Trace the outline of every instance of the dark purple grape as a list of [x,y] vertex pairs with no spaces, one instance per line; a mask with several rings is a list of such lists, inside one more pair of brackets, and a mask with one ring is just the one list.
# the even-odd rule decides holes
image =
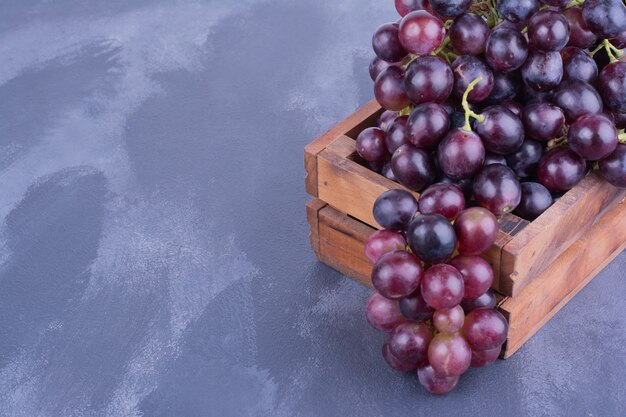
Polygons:
[[590,47],[596,43],[597,37],[589,28],[583,18],[581,7],[570,7],[561,12],[568,22],[570,30],[570,34],[568,46],[574,46],[579,48],[586,49]]
[[626,62],[617,61],[609,64],[602,69],[598,78],[598,89],[606,105],[611,111],[619,113],[626,113]]
[[520,184],[514,172],[506,166],[497,164],[487,166],[482,169],[474,179],[473,190],[476,200],[482,207],[486,208],[497,216],[500,216],[513,211],[519,203],[521,198],[521,189]]
[[461,305],[467,315],[472,311],[481,308],[485,308],[492,309],[496,307],[497,303],[496,295],[494,291],[490,289],[485,293],[476,298],[472,299],[465,298],[462,302]]
[[363,164],[372,171],[376,172],[377,173],[381,173],[382,170],[385,164],[385,161],[376,161],[372,162],[368,161],[363,161]]
[[384,109],[398,111],[408,106],[410,103],[405,91],[404,80],[404,71],[399,66],[390,66],[381,73],[377,78],[374,85],[374,93],[377,101]]
[[481,351],[494,349],[502,345],[506,340],[508,329],[508,324],[505,318],[498,311],[491,309],[476,309],[469,313],[466,318],[462,333],[472,350]]
[[403,234],[395,230],[382,229],[384,230],[379,230],[371,234],[368,238],[365,244],[365,253],[367,257],[372,264],[376,263],[384,254],[398,250],[406,249],[407,245],[406,240],[403,235]]
[[471,348],[467,341],[459,334],[449,334],[439,333],[432,340],[428,350],[428,355],[429,363],[437,374],[447,376],[460,376],[469,368],[471,361]]
[[465,315],[463,310],[460,305],[458,305],[450,309],[436,311],[433,316],[433,326],[438,332],[452,334],[459,332],[463,325]]
[[542,142],[546,142],[553,138],[558,137],[565,123],[565,116],[562,110],[558,107],[548,103],[542,102],[529,104],[524,108],[522,120],[524,125],[526,135],[531,138]]
[[390,351],[396,358],[405,363],[414,363],[422,366],[427,364],[428,356],[428,348],[433,338],[432,332],[424,323],[406,322],[397,326],[391,333],[388,342]]
[[357,136],[356,144],[357,152],[364,160],[372,162],[382,161],[385,157],[387,152],[385,143],[386,133],[381,129],[372,127],[364,130]]
[[599,161],[599,167],[601,175],[611,184],[617,187],[626,188],[626,144],[620,143],[615,150],[615,151],[605,158]]
[[565,192],[573,187],[584,178],[586,171],[586,165],[585,160],[567,146],[553,149],[545,154],[541,160],[538,167],[538,178],[540,183],[553,193]]
[[427,0],[395,0],[395,5],[396,9],[400,15],[400,16],[404,17],[409,13],[416,10],[430,10],[430,6]]
[[383,130],[386,131],[390,124],[399,116],[398,112],[394,111],[384,110],[386,111],[382,112],[377,122],[378,127]]
[[626,127],[626,113],[612,113],[614,122],[617,129],[625,129]]
[[465,210],[458,215],[454,224],[454,228],[458,241],[458,250],[461,255],[479,255],[487,251],[496,241],[498,234],[499,226],[495,215],[485,208],[479,207],[473,207]]
[[595,161],[603,158],[609,155],[616,149],[618,142],[618,134],[614,124],[610,119],[601,114],[588,114],[579,117],[571,124],[568,133],[568,143],[572,150],[573,150],[586,160]]
[[429,156],[426,152],[411,145],[407,144],[402,146],[395,151],[391,159],[393,173],[399,183],[414,191],[420,191],[434,181],[436,177],[436,172],[435,167]]
[[465,115],[463,111],[455,111],[454,113],[450,115],[450,128],[453,129],[463,128],[465,124]]
[[505,154],[518,150],[524,139],[524,128],[521,120],[510,111],[503,106],[496,105],[485,108],[481,114],[483,118],[482,121],[477,120],[475,126],[475,132],[479,135],[488,151],[501,154]]
[[403,298],[398,301],[400,310],[407,319],[419,322],[431,319],[435,310],[426,303],[418,290],[408,297]]
[[552,102],[562,109],[565,114],[567,121],[571,122],[583,114],[592,113],[600,113],[603,109],[602,100],[596,90],[589,84],[580,80],[567,80],[562,83],[554,93]]
[[499,356],[502,350],[500,346],[493,349],[486,350],[480,351],[472,351],[472,357],[470,366],[473,368],[482,368],[494,363]]
[[416,55],[424,56],[429,54],[437,49],[443,41],[445,36],[445,30],[443,22],[437,17],[424,10],[417,10],[406,15],[401,21],[399,31],[399,40],[404,49]]
[[500,15],[512,23],[520,23],[527,22],[532,15],[539,10],[540,4],[538,0],[497,0],[497,9]]
[[487,152],[485,157],[484,166],[495,164],[507,165],[506,158],[502,155],[489,152]]
[[429,187],[421,193],[418,203],[420,213],[425,214],[439,214],[451,220],[455,218],[465,207],[465,200],[463,192],[456,184],[437,183]]
[[386,229],[405,230],[417,212],[418,208],[418,203],[414,196],[405,190],[393,189],[385,192],[378,197],[375,202],[373,208],[373,214],[376,221],[379,225]]
[[489,103],[500,103],[504,100],[512,100],[516,96],[518,89],[519,81],[516,73],[504,73],[494,72],[494,86],[487,100]]
[[453,184],[459,187],[462,191],[465,197],[466,202],[473,198],[472,193],[472,180],[468,179],[454,180],[444,175],[439,179],[439,182],[449,184]]
[[423,149],[430,149],[434,148],[448,131],[450,127],[450,119],[448,114],[442,105],[435,103],[424,103],[415,107],[408,120],[407,127],[410,142],[418,148]]
[[397,179],[396,179],[392,169],[391,162],[391,161],[385,163],[382,170],[381,169],[381,174],[391,181],[397,182]]
[[479,77],[481,79],[468,94],[468,100],[472,102],[479,102],[484,100],[488,97],[492,90],[494,85],[494,77],[492,72],[486,64],[479,58],[469,55],[464,55],[457,58],[454,62],[452,66],[454,77],[454,92],[458,98],[462,98],[470,83]]
[[383,255],[374,266],[371,277],[373,286],[379,291],[382,296],[391,299],[397,299],[405,297],[414,292],[419,286],[424,273],[419,259],[414,255],[403,250],[399,250]]
[[494,273],[492,268],[489,263],[479,256],[459,255],[451,260],[450,264],[460,272],[464,281],[464,298],[468,298],[473,299],[479,297],[489,290],[494,280]]
[[623,49],[626,48],[626,31],[625,31],[616,37],[611,39],[610,41],[612,45],[619,49]]
[[449,177],[455,180],[469,178],[473,177],[483,164],[485,156],[485,149],[480,137],[473,132],[460,129],[452,129],[446,136],[439,145],[437,155],[439,165],[443,172]]
[[387,23],[380,26],[375,32],[372,39],[372,46],[374,51],[379,58],[385,61],[392,63],[399,62],[407,56],[407,52],[402,45],[399,38],[399,25],[395,23]]
[[492,31],[488,37],[485,46],[485,57],[490,66],[496,71],[505,73],[513,71],[521,67],[524,63],[528,55],[528,43],[522,34],[518,31],[508,28],[499,28]]
[[375,56],[370,63],[369,68],[369,73],[372,81],[376,81],[377,76],[390,66],[397,64],[387,62]]
[[626,7],[622,0],[586,0],[582,7],[582,12],[583,18],[592,32],[602,39],[609,39],[618,36],[626,29]]
[[417,367],[417,363],[406,363],[401,361],[392,354],[389,347],[389,341],[387,340],[383,345],[382,351],[384,359],[389,366],[393,369],[399,372],[407,372],[414,371]]
[[449,265],[443,264],[437,264],[429,268],[423,276],[420,286],[420,292],[425,301],[436,310],[444,310],[452,308],[457,305],[462,301],[464,292],[464,285],[463,278],[457,269]]
[[553,51],[559,51],[565,47],[569,40],[569,26],[565,17],[559,12],[551,10],[541,10],[532,15],[528,24],[528,35],[530,44],[535,48],[546,52]]
[[522,87],[520,93],[518,96],[518,100],[526,105],[534,103],[550,101],[551,97],[552,90],[548,91],[540,92],[535,90],[522,82]]
[[376,292],[369,297],[366,307],[366,317],[369,324],[374,328],[380,331],[389,333],[398,325],[406,321],[406,320],[400,311],[397,301],[389,299]]
[[446,394],[453,390],[457,385],[459,380],[459,376],[442,376],[435,371],[432,366],[429,365],[424,367],[419,368],[417,372],[420,384],[429,392],[433,394],[440,395]]
[[443,17],[452,18],[456,17],[466,12],[473,0],[430,0],[429,2],[434,12]]
[[559,52],[549,52],[531,51],[526,61],[521,69],[522,78],[525,84],[537,91],[542,92],[551,90],[559,85],[563,78],[563,62]]
[[514,213],[527,220],[532,221],[540,215],[553,204],[553,199],[548,189],[539,183],[529,182],[521,183],[522,195],[521,201]]
[[465,13],[457,17],[454,21],[449,30],[449,36],[454,50],[461,55],[480,55],[484,50],[485,43],[490,31],[488,25],[482,17],[471,13]]
[[408,134],[407,127],[408,116],[398,116],[389,126],[387,130],[386,139],[386,146],[388,151],[392,154],[400,147],[404,145],[409,143],[409,138]]
[[523,178],[533,176],[537,169],[538,164],[543,155],[543,147],[541,143],[527,138],[523,143],[519,150],[506,156],[507,165],[520,177]]
[[411,222],[407,231],[407,240],[412,252],[425,262],[430,264],[434,264],[445,261],[450,258],[456,247],[456,238],[454,230],[450,223],[445,217],[438,214],[419,214]]
[[454,78],[452,70],[448,64],[440,58],[433,56],[423,56],[413,61],[408,67],[405,74],[405,86],[406,94],[413,103],[418,104],[429,102],[443,103],[447,100],[453,90]]
[[507,101],[502,102],[502,106],[509,110],[510,111],[516,116],[521,119],[523,115],[523,107],[519,102],[511,100],[505,100]]
[[589,56],[586,52],[579,48],[570,46],[565,48],[561,52],[561,56],[563,60],[564,74],[564,80],[571,79],[576,79],[584,81],[588,83],[593,83],[596,79],[598,75],[598,69],[597,64],[593,58]]

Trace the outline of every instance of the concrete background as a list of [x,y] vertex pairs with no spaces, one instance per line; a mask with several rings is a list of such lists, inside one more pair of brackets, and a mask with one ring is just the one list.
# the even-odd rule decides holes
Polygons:
[[379,353],[383,337],[367,326],[362,310],[369,291],[317,262],[308,245],[302,161],[302,146],[373,97],[367,70],[371,34],[377,25],[396,18],[391,0],[320,0],[168,1],[2,0],[0,8],[0,416],[8,416],[438,416],[626,416],[626,309],[625,254],[621,255],[512,359],[466,375],[456,391],[444,398],[431,397],[420,388],[415,377],[396,374],[386,367]]

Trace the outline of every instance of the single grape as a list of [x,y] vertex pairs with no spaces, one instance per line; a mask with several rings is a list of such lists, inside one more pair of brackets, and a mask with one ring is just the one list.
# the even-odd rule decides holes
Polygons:
[[497,0],[497,9],[500,15],[512,23],[520,23],[527,22],[532,15],[539,10],[540,4],[538,0]]
[[465,291],[464,298],[474,299],[487,292],[493,283],[494,279],[494,273],[492,268],[489,263],[479,256],[459,255],[451,260],[450,264],[460,272],[463,278]]
[[528,44],[525,37],[518,31],[508,28],[499,28],[491,31],[487,39],[485,46],[485,57],[489,65],[495,70],[501,72],[511,72],[521,67],[524,63],[528,55]]
[[490,289],[485,293],[474,299],[464,298],[461,305],[466,315],[470,313],[470,312],[479,308],[486,308],[491,309],[495,308],[497,304],[497,300],[494,291]]
[[488,97],[492,90],[494,85],[494,77],[492,72],[486,64],[479,58],[469,55],[464,55],[457,58],[452,65],[454,76],[454,92],[458,98],[462,98],[470,83],[479,77],[481,79],[468,94],[468,100],[472,102],[479,102],[484,100]]
[[565,17],[559,12],[551,10],[540,10],[531,16],[528,25],[528,35],[530,44],[535,48],[546,52],[553,51],[559,51],[565,47],[569,40],[569,26]]
[[409,296],[401,299],[398,302],[400,310],[407,319],[419,322],[431,319],[435,311],[433,308],[428,305],[421,295],[422,294],[418,290]]
[[626,113],[612,113],[613,118],[615,125],[618,129],[625,129],[626,127]]
[[582,7],[582,12],[583,18],[592,32],[602,39],[609,39],[618,36],[626,29],[626,7],[622,0],[586,0]]
[[498,105],[494,105],[484,109],[481,114],[482,120],[477,120],[475,126],[475,131],[481,138],[485,148],[489,151],[501,154],[505,154],[518,150],[524,139],[524,128],[522,122],[518,117],[505,107]]
[[543,155],[543,147],[540,142],[528,139],[523,142],[523,143],[519,150],[506,156],[507,165],[514,171],[516,175],[522,178],[533,176]]
[[509,167],[497,164],[484,167],[474,179],[473,189],[474,195],[477,201],[482,207],[486,208],[496,215],[500,216],[513,211],[519,204],[521,197],[521,187],[516,175]]
[[531,51],[527,59],[521,69],[522,78],[525,84],[537,91],[541,92],[551,90],[559,85],[563,78],[563,62],[559,52],[551,52]]
[[570,35],[568,43],[568,46],[573,46],[584,49],[588,48],[595,44],[597,39],[596,35],[590,30],[587,24],[583,19],[582,10],[580,7],[570,7],[561,12],[568,22],[568,25],[570,29]]
[[440,58],[433,56],[424,56],[414,60],[408,67],[405,74],[405,86],[406,94],[413,103],[418,104],[428,102],[433,102],[442,103],[446,101],[452,92],[454,83],[454,78],[452,70],[448,64]]
[[389,126],[387,130],[386,139],[385,143],[388,151],[392,154],[400,147],[404,145],[409,143],[409,138],[407,128],[408,116],[404,115],[405,116],[398,116]]
[[495,310],[482,308],[471,311],[466,317],[462,332],[463,335],[472,350],[479,351],[494,349],[502,345],[506,340],[508,329],[508,323],[501,313]]
[[428,359],[430,364],[436,373],[445,376],[459,376],[466,372],[470,365],[471,361],[471,348],[467,341],[459,334],[451,334],[439,333],[432,340],[428,350]]
[[438,163],[443,172],[449,177],[456,180],[473,177],[483,164],[485,156],[485,149],[480,137],[476,133],[459,129],[452,129],[444,138],[439,145],[437,152]]
[[618,49],[622,49],[626,48],[626,30],[621,33],[621,34],[614,38],[610,39],[611,44],[618,48]]
[[375,81],[378,76],[381,72],[387,68],[392,65],[394,65],[393,63],[389,63],[377,57],[374,57],[370,63],[369,68],[369,73],[372,80],[373,81]]
[[615,151],[605,158],[599,161],[600,174],[611,184],[617,187],[626,188],[626,144],[620,143],[615,150]]
[[578,182],[584,178],[586,171],[586,165],[585,160],[567,146],[553,149],[546,153],[541,160],[538,167],[538,181],[550,191],[554,193],[564,192],[574,187]]
[[418,203],[414,196],[405,190],[393,189],[385,192],[378,197],[375,202],[373,208],[373,214],[377,223],[385,229],[405,230],[417,212],[418,208]]
[[403,235],[403,234],[395,230],[382,229],[371,234],[368,238],[365,244],[365,252],[367,257],[372,264],[376,263],[384,254],[398,250],[404,250],[407,246],[406,240]]
[[601,114],[589,114],[578,117],[571,125],[568,132],[568,143],[572,150],[573,150],[586,160],[596,161],[605,157],[612,153],[616,149],[618,142],[618,134],[614,124],[610,119]]
[[492,90],[487,99],[488,102],[493,103],[500,103],[505,100],[512,100],[517,94],[519,82],[516,72],[508,73],[504,73],[494,72],[494,85]]
[[421,193],[418,202],[419,212],[423,214],[439,214],[451,220],[455,218],[465,207],[465,200],[463,192],[458,186],[453,184],[437,183],[429,187]]
[[372,39],[372,46],[375,53],[382,60],[392,63],[399,62],[407,56],[407,52],[403,47],[400,41],[399,36],[400,29],[398,24],[394,23],[387,23],[380,26],[375,32]]
[[511,100],[507,100],[503,102],[502,101],[502,106],[510,111],[516,116],[521,119],[523,116],[523,107],[519,102]]
[[403,250],[399,250],[385,254],[376,263],[372,271],[372,282],[374,287],[385,297],[392,299],[397,299],[408,296],[417,289],[422,279],[423,271],[420,261],[416,256]]
[[372,171],[377,172],[375,173],[380,173],[384,167],[385,161],[374,161],[372,162],[363,160],[363,165],[370,169]]
[[391,353],[389,345],[389,341],[385,341],[383,345],[382,351],[383,357],[387,364],[393,369],[399,372],[407,372],[414,371],[417,367],[417,363],[407,363],[402,361],[397,358]]
[[495,215],[485,208],[479,207],[473,207],[465,210],[458,215],[455,221],[454,227],[458,241],[458,250],[461,255],[480,255],[489,249],[496,241],[498,234],[499,226]]
[[522,195],[520,203],[514,213],[527,220],[532,221],[540,215],[553,204],[553,199],[548,189],[539,183],[531,182],[525,182],[521,184]]
[[568,80],[562,82],[560,86],[556,90],[553,95],[553,103],[563,110],[567,121],[571,122],[583,114],[592,113],[600,113],[603,109],[602,100],[594,87],[584,81],[578,80]]
[[626,113],[626,62],[621,61],[617,61],[609,64],[602,69],[598,78],[598,89],[600,92],[605,104],[611,111],[619,113]]
[[437,17],[424,10],[417,10],[408,14],[402,19],[399,29],[399,40],[404,49],[416,55],[424,56],[429,54],[437,49],[441,44],[445,36],[445,30],[443,22]]
[[407,127],[410,142],[418,148],[423,149],[431,149],[437,145],[441,139],[448,131],[450,127],[450,117],[442,105],[435,103],[424,103],[415,107],[408,120]]
[[388,342],[390,351],[396,358],[405,363],[414,363],[422,366],[427,364],[428,354],[428,348],[433,336],[432,332],[424,323],[406,322],[397,326],[391,333]]
[[400,147],[394,153],[391,161],[393,173],[399,183],[414,191],[420,191],[433,182],[436,177],[436,172],[435,167],[429,156],[426,152],[411,145],[407,144]]
[[379,128],[367,128],[358,135],[356,143],[357,152],[364,160],[372,162],[381,161],[385,158],[387,152],[385,142],[385,132]]
[[394,111],[384,110],[386,111],[382,112],[378,119],[377,124],[378,127],[383,130],[386,131],[387,129],[394,120],[399,116],[398,112]]
[[430,6],[427,0],[395,0],[395,5],[396,9],[400,15],[400,16],[404,17],[409,13],[416,10],[430,10]]
[[451,224],[445,217],[438,214],[419,214],[411,222],[407,231],[407,238],[409,246],[416,255],[425,262],[430,264],[434,264],[445,261],[450,258],[456,247],[456,238],[454,230]]
[[561,52],[561,56],[563,60],[564,74],[563,80],[572,79],[576,79],[591,83],[595,82],[598,75],[598,67],[596,61],[585,52],[582,49],[570,46],[565,48]]
[[464,312],[460,305],[458,305],[450,309],[436,311],[433,316],[433,325],[438,332],[452,334],[459,332],[462,328],[465,316]]
[[432,307],[437,310],[442,310],[449,309],[457,305],[462,301],[464,293],[464,282],[460,272],[450,265],[442,264],[437,264],[430,267],[423,276],[421,281],[420,292],[425,301]]
[[379,104],[385,109],[398,111],[408,106],[410,103],[405,91],[404,78],[404,73],[403,69],[397,66],[390,66],[379,74],[374,84],[374,95]]
[[438,395],[442,395],[451,392],[457,385],[459,380],[459,376],[452,376],[448,377],[440,375],[434,370],[432,366],[429,365],[424,367],[418,368],[417,375],[418,373],[418,379],[421,385],[430,393]]
[[500,345],[497,347],[492,349],[480,351],[472,351],[472,357],[470,367],[475,368],[482,368],[492,364],[496,361],[500,354],[502,349]]
[[529,104],[524,108],[522,120],[524,125],[526,135],[533,139],[543,142],[558,136],[565,123],[565,116],[562,110],[558,107],[548,103],[542,102]]
[[366,307],[366,317],[369,324],[374,328],[382,332],[388,333],[401,323],[407,321],[400,311],[398,304],[395,300],[391,300],[375,292],[369,297]]
[[458,16],[462,14],[467,11],[473,0],[430,0],[429,2],[434,12],[443,17],[453,18]]
[[506,159],[504,155],[496,154],[491,152],[487,152],[485,158],[485,160],[483,166],[491,165],[492,164],[496,164],[507,165]]
[[452,24],[449,30],[449,36],[454,50],[461,55],[480,55],[484,50],[485,43],[490,31],[488,26],[484,19],[476,14],[468,13],[464,13],[457,17]]

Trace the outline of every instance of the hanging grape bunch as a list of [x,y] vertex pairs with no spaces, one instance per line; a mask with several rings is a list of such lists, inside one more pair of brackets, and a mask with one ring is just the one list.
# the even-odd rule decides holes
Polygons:
[[496,361],[507,334],[507,321],[496,310],[495,296],[490,288],[494,278],[490,265],[480,257],[497,239],[498,217],[511,212],[531,222],[550,207],[553,201],[589,175],[599,175],[615,187],[626,187],[626,58],[622,60],[626,43],[626,7],[623,0],[395,0],[395,6],[402,20],[380,26],[374,34],[372,44],[376,56],[369,67],[376,99],[384,109],[377,126],[363,130],[357,138],[357,151],[368,167],[420,194],[419,202],[407,191],[391,190],[380,196],[374,206],[374,217],[383,229],[373,234],[366,243],[367,258],[373,263],[372,282],[377,291],[367,302],[367,319],[373,327],[388,334],[382,350],[385,361],[394,369],[405,372],[417,370],[419,382],[431,393],[444,394],[452,390],[468,367],[483,367]]

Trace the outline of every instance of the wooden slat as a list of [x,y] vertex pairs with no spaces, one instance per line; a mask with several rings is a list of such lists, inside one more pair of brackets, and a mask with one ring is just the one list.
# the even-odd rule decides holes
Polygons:
[[315,199],[309,202],[306,206],[307,221],[310,226],[310,240],[311,246],[318,259],[320,258],[319,219],[319,212],[328,205],[321,200]]
[[506,244],[502,252],[501,265],[501,287],[498,289],[506,295],[515,296],[545,268],[559,256],[569,246],[588,231],[599,217],[614,203],[622,199],[626,194],[626,190],[616,188],[595,174],[591,174],[575,187],[559,199],[554,205]]

